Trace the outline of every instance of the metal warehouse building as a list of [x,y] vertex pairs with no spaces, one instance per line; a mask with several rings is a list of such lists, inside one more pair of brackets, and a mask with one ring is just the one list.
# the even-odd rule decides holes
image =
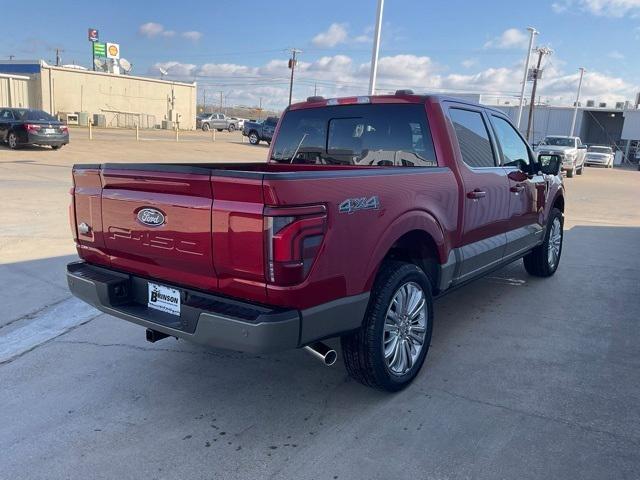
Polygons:
[[45,61],[0,61],[0,106],[28,107],[42,109],[70,123],[86,124],[87,119],[93,119],[94,125],[112,127],[171,128],[177,123],[180,129],[194,129],[196,112],[196,83],[183,83],[150,78],[91,71],[79,68],[50,66]]
[[[640,139],[640,110],[619,108],[593,107],[579,107],[576,118],[575,135],[579,136],[584,144],[616,145],[624,151],[630,149],[630,153],[634,151]],[[574,107],[559,107],[543,105],[535,106],[531,134],[531,143],[538,143],[548,135],[570,135]],[[518,106],[500,106],[495,107],[506,113],[515,124],[518,111]],[[526,133],[528,118],[528,107],[524,107],[522,114],[520,129],[522,133]]]

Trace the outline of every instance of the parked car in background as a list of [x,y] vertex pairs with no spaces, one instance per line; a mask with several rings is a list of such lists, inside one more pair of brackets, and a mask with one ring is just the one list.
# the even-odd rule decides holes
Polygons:
[[231,117],[231,121],[235,122],[236,126],[236,127],[238,130],[242,130],[244,126],[246,119],[243,118]]
[[581,175],[584,169],[587,146],[583,145],[579,137],[569,136],[552,135],[545,138],[536,148],[536,152],[540,154],[558,154],[562,159],[562,170],[566,172],[567,177],[571,178],[576,174]]
[[434,318],[434,298],[521,258],[529,275],[550,278],[557,270],[562,252],[565,202],[559,155],[536,155],[503,112],[454,98],[413,95],[404,90],[392,95],[308,101],[287,108],[271,148],[269,163],[120,163],[74,165],[70,224],[81,260],[68,264],[67,277],[71,292],[104,312],[145,327],[147,339],[152,342],[171,336],[218,348],[257,353],[274,352],[303,347],[329,365],[335,362],[337,353],[322,341],[340,336],[345,368],[356,381],[381,390],[399,391],[417,376],[429,349]]
[[270,144],[275,131],[276,126],[278,122],[278,117],[267,117],[264,121],[256,122],[251,122],[249,121],[245,122],[242,134],[248,137],[251,144],[256,145],[261,141],[264,141]]
[[231,132],[238,129],[238,125],[237,121],[221,113],[212,113],[210,114],[202,114],[196,117],[196,128],[200,128],[204,131],[208,131],[212,129],[219,131],[227,130]]
[[595,165],[604,166],[607,168],[613,168],[614,158],[614,153],[611,147],[605,146],[594,145],[590,145],[587,149],[585,160],[585,165]]
[[0,141],[7,143],[12,150],[25,145],[32,145],[51,146],[52,149],[56,150],[69,143],[69,134],[67,126],[51,115],[41,110],[22,108],[0,108]]

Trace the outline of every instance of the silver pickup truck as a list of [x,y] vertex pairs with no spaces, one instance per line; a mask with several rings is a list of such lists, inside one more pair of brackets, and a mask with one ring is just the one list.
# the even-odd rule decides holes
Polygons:
[[539,154],[555,154],[560,156],[562,160],[562,170],[566,172],[567,177],[571,178],[576,174],[581,175],[584,170],[587,147],[583,145],[579,137],[571,136],[566,136],[555,135],[548,136],[536,147],[535,151]]
[[235,131],[238,127],[238,120],[228,117],[224,114],[218,113],[211,113],[207,114],[201,114],[196,117],[196,128],[201,129],[204,131],[208,131],[215,128],[218,131],[228,130],[230,132]]

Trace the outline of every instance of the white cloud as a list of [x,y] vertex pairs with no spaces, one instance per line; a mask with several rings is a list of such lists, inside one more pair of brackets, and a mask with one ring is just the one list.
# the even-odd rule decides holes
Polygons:
[[502,33],[501,35],[490,40],[484,44],[484,48],[512,49],[517,48],[526,48],[528,44],[528,36],[524,31],[514,28],[509,28]]
[[346,42],[348,38],[347,25],[338,23],[332,23],[329,27],[327,31],[320,33],[313,37],[312,42],[315,46],[323,48],[332,48],[339,44]]
[[478,60],[476,59],[466,59],[462,61],[461,64],[464,68],[470,68],[477,65],[478,64]]
[[[153,22],[148,22],[141,25],[138,29],[138,33],[143,36],[149,38],[155,38],[159,37],[170,38],[176,36],[176,31],[172,30],[167,30],[162,24]],[[192,31],[181,32],[181,36],[186,39],[193,41],[198,41],[202,36],[202,32]]]
[[141,25],[138,30],[140,35],[145,36],[151,38],[161,35],[164,31],[164,27],[160,23],[149,22]]
[[195,42],[199,41],[202,37],[203,35],[201,32],[197,31],[186,31],[181,34],[182,36],[183,37],[191,41]]
[[608,57],[609,57],[616,60],[621,60],[625,58],[625,55],[622,53],[616,50],[614,50],[608,53]]
[[[464,92],[481,93],[498,96],[504,99],[515,99],[519,93],[522,70],[522,61],[506,67],[490,67],[474,73],[451,72],[435,62],[430,57],[402,54],[381,57],[379,63],[377,93],[388,93],[400,88],[410,88],[417,92]],[[265,108],[281,108],[287,103],[289,75],[286,59],[274,59],[259,66],[252,66],[229,63],[210,63],[199,66],[177,62],[156,63],[150,72],[157,74],[159,67],[164,69],[177,80],[190,81],[197,80],[200,89],[205,88],[212,93],[224,90],[233,104],[257,105],[261,98]],[[369,62],[360,63],[345,55],[322,56],[311,62],[299,62],[294,90],[294,100],[298,101],[312,95],[316,86],[320,95],[331,97],[365,94],[368,84]],[[555,58],[552,64],[547,65],[543,79],[538,86],[538,91],[544,101],[548,100],[558,105],[569,105],[574,101],[578,80],[578,72],[567,73],[561,59]],[[592,98],[598,101],[612,102],[631,99],[639,87],[620,78],[595,71],[585,73],[583,85],[583,98]]]
[[557,13],[561,13],[578,9],[599,16],[622,17],[630,13],[638,14],[640,11],[640,0],[562,0],[551,5],[552,9]]

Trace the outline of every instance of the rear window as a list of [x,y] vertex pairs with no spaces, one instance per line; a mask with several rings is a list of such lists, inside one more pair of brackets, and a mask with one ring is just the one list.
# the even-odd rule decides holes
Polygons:
[[612,149],[608,147],[595,146],[592,146],[588,147],[588,152],[599,153],[606,154],[610,154],[612,153]]
[[354,165],[381,166],[437,166],[432,139],[423,105],[411,104],[360,104],[296,110],[287,113],[283,119],[272,153],[271,160],[276,162],[304,164]]
[[559,146],[575,147],[575,141],[573,138],[563,137],[546,137],[542,143],[542,145]]
[[48,113],[41,110],[19,109],[14,111],[17,119],[23,121],[45,121],[49,122],[53,121],[57,121],[57,119]]

